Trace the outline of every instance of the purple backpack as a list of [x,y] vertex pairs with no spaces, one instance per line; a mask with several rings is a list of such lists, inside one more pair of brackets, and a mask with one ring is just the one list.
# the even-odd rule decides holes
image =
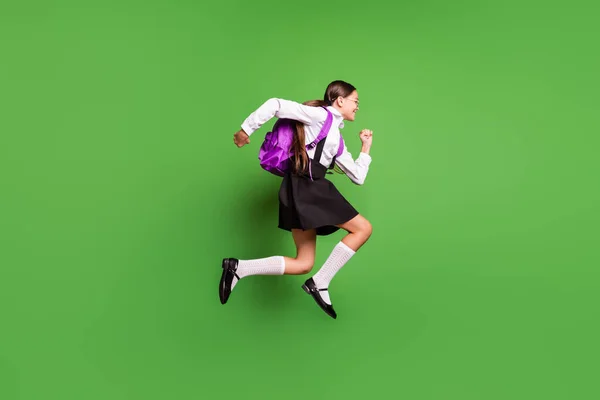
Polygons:
[[[267,133],[259,151],[259,158],[261,167],[267,171],[278,176],[284,176],[290,169],[290,159],[293,155],[292,147],[295,129],[296,121],[289,119],[278,119],[274,125],[272,131]],[[306,146],[307,150],[314,148],[317,144],[327,136],[332,124],[333,117],[330,111],[323,107],[327,113],[327,118],[320,132],[315,140]],[[340,143],[336,157],[338,157],[342,154],[344,147],[344,142],[340,133]]]

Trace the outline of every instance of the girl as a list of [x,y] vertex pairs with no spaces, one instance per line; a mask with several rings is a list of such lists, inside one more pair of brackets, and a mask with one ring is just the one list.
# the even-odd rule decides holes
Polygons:
[[[344,144],[339,156],[340,138],[344,120],[353,121],[359,108],[358,94],[355,87],[345,81],[334,81],[328,85],[323,100],[313,100],[303,104],[276,98],[269,99],[247,118],[234,136],[234,143],[240,148],[250,143],[249,137],[265,123],[274,117],[291,119],[297,121],[294,135],[292,165],[291,171],[285,174],[279,192],[279,228],[291,231],[297,250],[296,258],[279,256],[252,260],[224,259],[222,265],[223,270],[219,288],[221,304],[226,304],[232,290],[240,279],[252,275],[307,274],[312,270],[315,258],[316,242],[317,235],[329,235],[341,228],[349,233],[337,244],[318,272],[304,283],[302,287],[328,315],[335,319],[337,315],[333,308],[328,291],[329,284],[335,275],[370,237],[372,230],[371,224],[345,199],[331,182],[325,178],[327,170],[337,166],[354,183],[360,185],[364,183],[371,162],[370,151],[372,140],[372,131],[366,129],[358,133],[362,143],[361,152],[355,161]],[[307,150],[305,144],[315,140],[326,121],[331,115],[333,119],[327,136],[314,147]]]

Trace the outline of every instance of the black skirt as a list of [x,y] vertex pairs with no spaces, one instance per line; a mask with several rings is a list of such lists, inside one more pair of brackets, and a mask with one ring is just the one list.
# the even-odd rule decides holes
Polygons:
[[311,159],[309,173],[300,175],[291,173],[286,174],[283,178],[279,193],[279,228],[289,231],[293,229],[300,229],[305,230],[316,229],[318,236],[330,235],[339,229],[336,225],[347,222],[359,214],[357,210],[350,204],[330,181],[325,178],[328,169]]

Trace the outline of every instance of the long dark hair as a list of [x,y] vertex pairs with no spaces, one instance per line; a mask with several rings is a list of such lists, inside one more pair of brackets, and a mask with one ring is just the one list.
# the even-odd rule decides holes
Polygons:
[[[330,83],[326,89],[322,100],[308,100],[302,104],[314,107],[331,106],[338,97],[346,97],[356,90],[354,86],[346,82],[339,80],[337,80]],[[298,121],[297,120],[294,138],[292,146],[294,157],[294,162],[293,169],[296,174],[304,173],[308,167],[308,157],[305,145],[305,135],[304,124]]]

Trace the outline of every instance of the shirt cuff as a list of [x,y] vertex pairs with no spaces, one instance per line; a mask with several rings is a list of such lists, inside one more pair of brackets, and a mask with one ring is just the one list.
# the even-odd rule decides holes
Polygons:
[[241,127],[248,135],[249,136],[257,129],[253,129],[247,121],[245,121],[241,126]]

